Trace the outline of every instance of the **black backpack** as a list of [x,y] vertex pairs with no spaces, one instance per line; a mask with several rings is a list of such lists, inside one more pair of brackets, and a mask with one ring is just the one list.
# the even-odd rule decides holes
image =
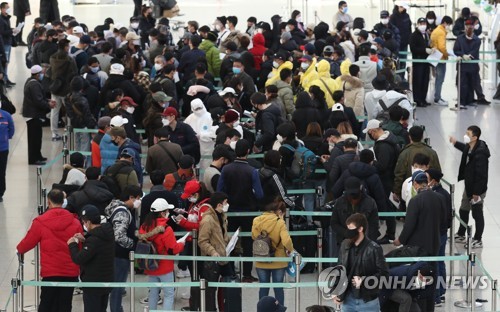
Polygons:
[[129,175],[134,170],[132,166],[125,164],[121,163],[120,162],[121,166],[111,166],[106,169],[105,174],[101,177],[101,181],[107,185],[109,191],[113,194],[115,198],[118,198],[123,190],[121,190],[118,182],[116,178],[118,174],[125,174]]
[[178,199],[178,206],[175,207],[178,208],[187,208],[188,206],[186,200],[181,199],[181,196],[184,192],[184,188],[188,180],[184,180],[179,176],[178,172],[174,172],[173,175],[175,182],[174,186],[173,186],[171,191],[175,194]]
[[407,99],[406,97],[401,97],[401,98],[397,100],[396,100],[389,108],[381,98],[379,101],[379,103],[382,108],[382,112],[381,112],[374,118],[381,122],[381,124],[386,124],[390,119],[389,110],[391,106],[397,105],[404,100],[408,100]]

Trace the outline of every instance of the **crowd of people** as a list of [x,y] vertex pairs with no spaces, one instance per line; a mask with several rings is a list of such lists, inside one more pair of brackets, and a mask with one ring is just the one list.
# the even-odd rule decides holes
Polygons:
[[[284,218],[286,209],[310,211],[328,209],[332,219],[292,218],[291,227],[299,229],[324,228],[325,256],[337,257],[348,273],[349,284],[345,293],[333,299],[346,311],[432,311],[445,300],[445,289],[437,282],[423,288],[371,289],[363,283],[364,277],[413,276],[425,281],[425,276],[446,278],[445,262],[420,262],[388,267],[385,256],[399,256],[395,250],[384,256],[381,245],[392,244],[408,256],[444,256],[452,214],[451,195],[441,186],[442,175],[438,153],[426,144],[424,127],[415,123],[416,110],[433,104],[449,105],[440,95],[447,64],[412,63],[410,76],[400,70],[410,65],[402,62],[409,48],[414,59],[423,59],[439,50],[443,61],[449,57],[445,38],[453,25],[455,56],[464,60],[479,59],[481,25],[478,16],[465,7],[458,21],[431,11],[417,20],[413,31],[406,1],[396,2],[393,12],[380,11],[380,21],[370,30],[362,17],[351,18],[346,1],[340,1],[331,26],[326,22],[303,24],[301,11],[295,10],[287,21],[275,14],[269,23],[249,16],[243,32],[236,16],[218,16],[210,26],[190,21],[176,44],[168,18],[153,18],[154,7],[142,6],[125,27],[109,18],[93,29],[67,14],[58,20],[37,19],[28,37],[26,63],[32,75],[25,81],[22,114],[27,124],[29,165],[45,165],[46,158],[41,155],[43,121],[48,117],[53,142],[61,140],[61,124],[74,129],[75,150],[64,167],[63,176],[47,196],[49,210],[35,219],[25,238],[16,247],[21,255],[40,244],[42,281],[126,282],[129,272],[129,252],[145,246],[160,255],[192,254],[193,242],[191,236],[176,240],[175,233],[198,230],[198,255],[214,257],[214,261],[199,262],[195,271],[191,261],[160,260],[138,266],[138,272],[146,274],[150,282],[172,282],[180,278],[232,281],[250,282],[283,282],[288,262],[245,262],[240,268],[216,257],[263,255],[285,257],[296,252],[310,254],[310,243],[302,237],[290,237]],[[470,248],[481,248],[484,227],[483,206],[487,190],[489,149],[481,137],[481,129],[473,125],[467,128],[462,142],[450,136],[450,142],[463,153],[457,179],[466,181],[459,216],[467,223],[470,210],[477,226]],[[489,103],[482,92],[478,64],[462,63],[461,68],[459,108]],[[112,312],[121,312],[124,288],[82,288],[85,311],[106,311],[108,304]],[[206,311],[242,311],[241,289],[207,287]],[[71,311],[74,288],[42,287],[39,311]],[[174,310],[174,287],[152,287],[141,302],[153,310],[163,303],[163,310]],[[284,289],[274,288],[274,297],[269,297],[269,288],[260,288],[257,311],[284,311]],[[200,289],[194,287],[180,297],[190,300],[186,312],[200,309]],[[396,234],[396,217],[379,218],[378,212],[406,211],[402,233]],[[225,251],[232,233],[238,230],[252,235],[241,237],[230,255]],[[259,217],[228,217],[226,212],[250,212],[263,211]],[[287,195],[289,189],[317,189],[317,194]],[[5,54],[15,34],[2,32]],[[455,242],[466,243],[464,226],[455,235]],[[8,20],[8,4],[1,3],[1,21]],[[11,85],[7,77],[8,58],[2,59],[4,80]],[[320,305],[307,311],[321,311]],[[495,44],[500,54],[500,39]]]

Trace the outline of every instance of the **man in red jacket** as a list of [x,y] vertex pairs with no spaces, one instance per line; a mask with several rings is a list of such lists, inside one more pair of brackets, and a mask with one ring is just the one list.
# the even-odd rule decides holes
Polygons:
[[[41,263],[41,273],[42,281],[77,282],[79,273],[79,267],[72,261],[66,241],[76,233],[82,233],[82,227],[79,221],[68,211],[62,208],[65,196],[62,190],[52,189],[48,194],[48,210],[42,215],[34,219],[32,224],[26,235],[23,239],[17,246],[17,250],[19,254],[24,254],[32,249],[38,244],[40,244]],[[40,303],[38,311],[43,312],[47,311],[70,312],[72,308],[73,287],[41,287]]]

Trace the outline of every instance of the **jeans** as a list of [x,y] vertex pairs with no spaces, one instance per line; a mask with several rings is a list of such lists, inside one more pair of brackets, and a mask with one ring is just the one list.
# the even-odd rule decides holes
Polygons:
[[12,47],[13,46],[4,44],[5,55],[6,57],[6,62],[4,70],[4,80],[7,81],[8,79],[8,65],[10,61],[10,56]]
[[0,198],[2,198],[5,192],[6,188],[6,178],[5,180],[6,174],[6,170],[9,151],[10,150],[5,150],[7,151],[1,151],[0,154]]
[[[317,194],[305,194],[304,197],[304,207],[305,211],[309,211],[310,212],[314,211],[314,210],[316,206],[316,200]],[[305,183],[304,188],[308,189],[312,188],[316,189],[317,187],[321,186],[324,191],[326,188],[326,180],[310,180]],[[321,196],[321,200],[320,205],[324,204],[325,195]],[[312,222],[312,216],[307,216],[307,218],[308,222]]]
[[[472,209],[472,216],[475,221],[475,233],[473,239],[480,241],[482,240],[482,233],[483,235],[485,225],[483,211],[483,206],[484,200],[486,193],[480,194],[481,201],[477,204],[471,206],[470,200],[472,199],[468,197],[465,190],[462,197],[461,205],[459,211],[459,216],[467,225],[469,220],[469,213]],[[460,223],[458,234],[465,237],[466,228]]]
[[[74,288],[70,287],[50,287],[42,286],[40,296],[39,312],[71,312],[72,308],[73,292]],[[44,282],[54,281],[61,282],[77,282],[79,278],[75,277],[45,277],[41,280]]]
[[414,302],[412,297],[409,292],[401,289],[397,289],[392,292],[392,293],[389,299],[394,302],[399,303],[399,307],[398,312],[420,312],[418,305]]
[[[164,294],[163,307],[162,309],[168,311],[173,310],[174,301],[175,289],[174,287],[163,287]],[[158,287],[152,287],[149,291],[149,310],[156,310],[159,296],[160,288]],[[148,280],[151,284],[151,282],[164,282],[162,283],[170,282],[174,282],[174,274],[175,273],[171,272],[164,275],[160,275],[156,276],[150,275]]]
[[[129,268],[129,260],[122,258],[115,258],[114,263],[114,273],[115,277],[114,282],[126,282],[127,280]],[[121,287],[116,287],[112,289],[110,297],[110,308],[111,312],[123,312],[122,301],[122,294],[125,288]]]
[[[54,137],[58,135],[58,129],[59,115],[61,107],[64,105],[64,98],[65,97],[52,94],[51,98],[56,101],[56,105],[52,110],[51,108],[50,119],[52,137]],[[70,121],[68,118],[67,120],[68,124]]]
[[[267,283],[271,282],[271,275],[272,277],[272,283],[282,283],[284,279],[285,272],[285,268],[277,269],[266,269],[256,268],[257,273],[258,277],[260,283]],[[280,304],[284,305],[284,293],[283,288],[273,288],[275,297],[279,302]],[[263,297],[268,296],[269,292],[269,288],[259,288],[259,301]]]
[[349,293],[346,297],[341,307],[341,311],[344,312],[376,312],[380,311],[380,306],[379,299],[377,298],[373,300],[366,302],[363,301],[363,299],[357,299],[353,297],[352,293]]
[[446,71],[446,63],[441,63],[436,66],[436,75],[435,88],[434,101],[436,102],[440,100],[441,96],[442,86],[444,82]]
[[[437,273],[438,279],[441,279],[441,281],[438,280],[439,282],[438,286],[436,290],[436,299],[440,299],[439,298],[446,293],[445,283],[446,277],[446,266],[444,261],[440,261],[437,263],[438,267]],[[438,256],[445,256],[445,252],[447,240],[447,235],[446,233],[441,235],[440,240],[440,247],[439,251]]]

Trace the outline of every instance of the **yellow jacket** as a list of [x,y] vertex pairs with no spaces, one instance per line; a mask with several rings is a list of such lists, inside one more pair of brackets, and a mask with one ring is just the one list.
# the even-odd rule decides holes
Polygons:
[[325,60],[321,60],[318,64],[316,69],[318,73],[319,78],[315,80],[311,83],[311,87],[313,85],[317,86],[324,92],[328,107],[331,108],[335,103],[332,97],[332,95],[335,91],[339,90],[339,86],[335,80],[330,76],[330,63]]
[[271,77],[266,80],[265,86],[266,86],[277,83],[275,82],[279,80],[280,80],[280,73],[282,69],[287,68],[291,70],[293,69],[293,63],[289,62],[291,61],[286,61],[277,68],[273,68],[272,72],[271,73]]
[[[252,228],[252,240],[258,237],[262,231],[266,231],[268,233],[268,237],[271,239],[273,248],[275,248],[275,257],[286,257],[285,249],[290,252],[294,250],[292,240],[289,234],[283,219],[278,218],[276,214],[272,212],[265,212],[260,216],[254,218]],[[267,269],[278,269],[287,267],[288,263],[286,262],[256,262],[255,266],[258,268]]]
[[308,91],[310,86],[311,86],[313,81],[318,79],[319,78],[318,73],[316,70],[316,66],[317,62],[315,58],[313,58],[312,62],[305,72],[300,76],[300,84],[304,90],[304,91]]
[[447,60],[448,59],[448,55],[446,45],[446,41],[447,31],[443,25],[439,25],[437,28],[432,31],[430,39],[431,41],[431,47],[436,49],[440,51],[443,55],[441,59],[443,60]]

